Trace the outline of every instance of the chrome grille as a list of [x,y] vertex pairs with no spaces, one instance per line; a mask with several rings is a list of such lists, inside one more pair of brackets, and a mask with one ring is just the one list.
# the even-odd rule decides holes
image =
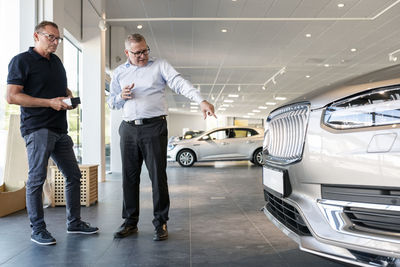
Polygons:
[[264,141],[263,156],[264,154],[264,162],[270,162],[278,164],[289,164],[300,160],[302,156],[306,131],[309,115],[309,103],[299,103],[283,107],[272,112],[269,116],[267,120]]

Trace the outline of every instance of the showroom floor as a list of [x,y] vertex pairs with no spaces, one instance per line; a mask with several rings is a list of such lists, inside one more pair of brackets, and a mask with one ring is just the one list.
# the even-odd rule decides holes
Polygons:
[[45,213],[48,229],[57,240],[57,245],[46,247],[37,245],[30,241],[30,231],[25,210],[0,219],[0,266],[7,266],[144,266],[284,266],[330,266],[334,267],[343,265],[300,251],[296,244],[274,227],[260,210],[264,203],[260,168],[244,162],[225,162],[196,164],[191,168],[182,168],[174,163],[168,165],[169,185],[171,200],[170,219],[168,223],[169,237],[168,241],[158,242],[152,241],[153,232],[151,190],[147,171],[142,171],[141,198],[141,214],[138,234],[121,240],[113,240],[113,232],[122,223],[121,214],[121,181],[120,174],[109,175],[107,182],[99,184],[99,203],[88,208],[82,206],[82,218],[100,228],[100,233],[92,236],[72,235],[66,234],[65,217],[65,207],[45,208]]

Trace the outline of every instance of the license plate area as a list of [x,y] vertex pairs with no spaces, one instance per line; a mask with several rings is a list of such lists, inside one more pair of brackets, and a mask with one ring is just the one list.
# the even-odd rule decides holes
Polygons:
[[263,166],[263,181],[264,189],[280,197],[286,197],[290,195],[291,191],[290,181],[289,178],[287,170],[284,170],[273,168]]

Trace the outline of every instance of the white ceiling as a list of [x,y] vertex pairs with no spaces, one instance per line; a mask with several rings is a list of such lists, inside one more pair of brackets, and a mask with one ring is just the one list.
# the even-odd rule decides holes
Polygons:
[[[151,55],[167,59],[183,76],[199,87],[203,96],[216,106],[217,114],[240,117],[247,116],[254,118],[264,117],[274,106],[259,110],[258,106],[267,106],[266,102],[282,103],[282,100],[274,100],[275,96],[286,97],[289,101],[306,92],[344,78],[394,64],[389,58],[389,54],[400,49],[400,1],[390,0],[201,0],[114,0],[106,2],[105,11],[107,23],[112,26],[125,26],[128,32],[138,32],[144,35],[151,49]],[[185,97],[176,95],[168,90],[168,103],[172,111],[189,112],[191,106]],[[233,100],[225,110],[218,110],[227,99]],[[237,98],[229,97],[229,94],[238,94]],[[144,25],[142,29],[137,29],[138,24]],[[337,7],[342,2],[344,7]],[[400,58],[400,50],[396,55]],[[226,34],[220,31],[226,29]],[[261,112],[251,112],[256,109]]]

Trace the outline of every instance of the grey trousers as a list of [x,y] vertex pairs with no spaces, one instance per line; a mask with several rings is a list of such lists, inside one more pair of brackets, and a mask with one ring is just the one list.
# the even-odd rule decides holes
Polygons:
[[80,182],[81,174],[73,150],[73,143],[71,138],[66,134],[59,134],[47,129],[43,128],[24,136],[27,150],[29,167],[28,178],[26,186],[26,203],[29,218],[33,233],[46,228],[44,217],[42,198],[43,185],[47,175],[47,168],[49,157],[51,157],[58,167],[66,179],[65,184],[66,209],[67,215],[67,225],[74,225],[80,221]]

